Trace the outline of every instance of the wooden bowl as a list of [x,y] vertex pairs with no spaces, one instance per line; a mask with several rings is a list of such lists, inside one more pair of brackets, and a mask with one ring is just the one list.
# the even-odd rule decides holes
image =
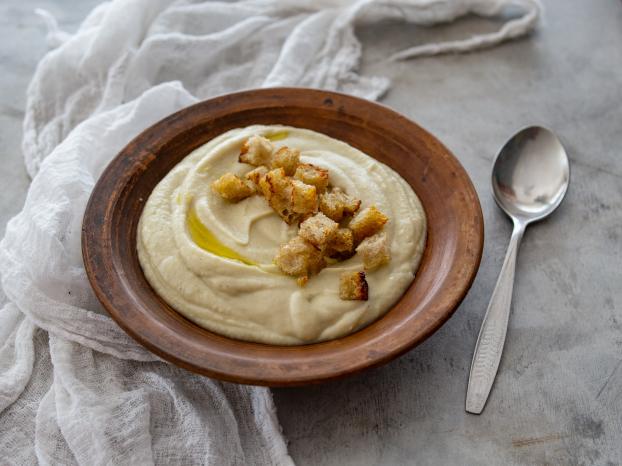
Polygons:
[[[381,105],[354,97],[326,91],[295,88],[274,88],[240,92],[211,99],[181,110],[147,129],[128,144],[106,169],[96,185],[87,206],[83,222],[82,249],[87,273],[96,295],[110,315],[130,335],[150,350],[168,361],[195,372],[233,382],[274,386],[298,385],[335,379],[389,361],[425,340],[449,318],[466,294],[478,270],[483,246],[483,219],[477,194],[466,172],[450,152],[433,136],[405,117]],[[428,223],[427,245],[416,278],[397,304],[382,318],[354,334],[327,342],[289,347],[252,343],[227,338],[199,327],[176,312],[153,291],[144,276],[137,257],[136,244],[137,225],[145,202],[156,185],[176,164],[193,150],[225,131],[253,124],[282,124],[314,130],[344,141],[393,168],[412,186],[424,206]]]

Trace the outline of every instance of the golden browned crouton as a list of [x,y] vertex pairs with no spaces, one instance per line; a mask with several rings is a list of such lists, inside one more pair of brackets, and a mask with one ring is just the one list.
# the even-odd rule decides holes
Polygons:
[[339,228],[328,243],[326,250],[326,255],[333,258],[345,259],[351,256],[353,252],[353,235],[351,230],[347,228]]
[[295,172],[299,163],[300,155],[300,151],[297,149],[291,149],[286,146],[282,147],[272,155],[271,164],[272,168],[283,168],[287,176],[293,176]]
[[325,191],[329,181],[329,171],[311,164],[300,163],[296,169],[294,176],[297,179],[307,184],[315,186],[319,194]]
[[259,180],[259,185],[260,191],[264,196],[270,205],[283,220],[289,224],[295,224],[299,219],[299,215],[294,212],[292,206],[292,189],[291,178],[286,176],[283,168],[278,168],[270,171]]
[[362,258],[365,270],[373,270],[389,262],[390,260],[390,249],[387,243],[387,238],[385,233],[381,232],[366,238],[362,241],[356,249],[356,252],[362,256]]
[[378,209],[375,206],[371,206],[358,213],[352,220],[348,226],[352,230],[355,244],[358,245],[363,239],[380,231],[388,220],[388,218]]
[[211,186],[212,190],[223,198],[233,202],[237,202],[254,194],[255,190],[253,184],[249,181],[241,178],[231,173],[226,173],[213,182]]
[[297,277],[304,277],[318,273],[326,264],[325,260],[321,252],[301,237],[297,236],[281,246],[274,260],[275,263],[283,273]]
[[254,135],[248,138],[243,144],[240,150],[239,162],[257,166],[264,165],[269,166],[273,150],[273,145],[269,140],[261,136]]
[[339,225],[321,213],[317,213],[300,224],[299,235],[303,238],[322,250],[326,246],[338,229]]
[[246,172],[245,178],[250,181],[255,185],[257,190],[259,190],[259,183],[260,179],[268,173],[268,169],[264,166],[259,166],[247,173]]
[[259,179],[259,186],[264,197],[268,200],[275,196],[282,196],[290,185],[290,178],[288,178],[282,168],[278,168],[269,171]]
[[299,223],[300,219],[300,214],[293,212],[291,201],[291,186],[286,187],[286,193],[284,197],[274,196],[270,201],[270,205],[281,218],[289,225],[293,225]]
[[368,285],[365,276],[365,272],[362,271],[358,272],[343,272],[340,276],[340,280],[339,295],[342,300],[361,300],[368,301]]
[[311,185],[308,185],[296,179],[292,179],[291,184],[292,188],[291,192],[292,196],[291,202],[293,211],[302,214],[309,214],[317,212],[318,206],[318,199],[316,187]]
[[352,215],[360,208],[361,201],[352,197],[347,195],[344,191],[339,188],[334,188],[329,192],[321,194],[319,208],[323,213],[334,221],[339,222],[346,216]]

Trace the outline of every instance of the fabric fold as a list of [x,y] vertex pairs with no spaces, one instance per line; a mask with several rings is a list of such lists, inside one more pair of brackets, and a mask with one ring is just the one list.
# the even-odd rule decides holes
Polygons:
[[33,338],[36,326],[28,319],[12,304],[7,304],[0,312],[0,330],[4,334],[0,336],[0,414],[21,395],[31,377],[34,360],[34,351]]

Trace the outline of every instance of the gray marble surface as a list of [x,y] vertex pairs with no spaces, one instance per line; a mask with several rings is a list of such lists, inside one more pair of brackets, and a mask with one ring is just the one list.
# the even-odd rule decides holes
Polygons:
[[[391,22],[357,31],[366,46],[362,71],[391,77],[394,85],[382,102],[407,115],[434,133],[455,153],[470,174],[479,193],[486,222],[486,239],[483,261],[473,288],[455,315],[431,338],[393,363],[351,378],[324,385],[273,391],[293,458],[301,465],[490,465],[515,464],[614,465],[622,463],[622,256],[622,5],[621,1],[544,0],[547,11],[541,28],[532,36],[485,51],[465,55],[436,57],[391,64],[383,60],[389,53],[412,43],[458,36],[499,26],[494,22],[471,18],[439,28],[407,28]],[[558,132],[571,158],[571,186],[564,204],[549,220],[528,229],[519,257],[513,307],[506,347],[489,403],[481,416],[469,415],[463,408],[470,361],[477,333],[500,266],[510,233],[510,224],[493,203],[489,187],[489,168],[498,149],[515,130],[530,124],[542,124]],[[36,6],[50,9],[66,29],[73,30],[95,1],[61,0],[24,0],[0,4],[0,187],[0,234],[7,220],[21,208],[29,182],[19,153],[25,89],[38,59],[45,51],[41,22],[31,13]]]

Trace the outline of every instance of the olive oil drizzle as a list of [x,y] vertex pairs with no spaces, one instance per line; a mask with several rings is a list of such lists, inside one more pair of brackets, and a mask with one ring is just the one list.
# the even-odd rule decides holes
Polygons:
[[218,256],[238,261],[251,266],[258,265],[242,256],[235,251],[221,243],[216,237],[200,220],[193,205],[189,210],[186,220],[187,228],[193,242],[202,249]]
[[271,141],[275,141],[282,140],[288,137],[289,133],[288,131],[281,131],[268,135],[264,136]]

